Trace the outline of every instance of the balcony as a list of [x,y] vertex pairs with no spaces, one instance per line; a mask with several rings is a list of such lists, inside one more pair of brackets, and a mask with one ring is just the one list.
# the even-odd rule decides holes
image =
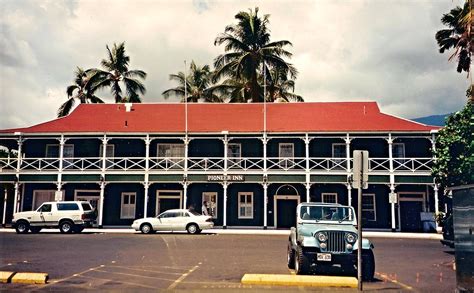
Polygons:
[[[322,174],[347,174],[347,160],[343,158],[311,158],[307,159],[302,157],[294,158],[281,158],[269,157],[266,161],[267,173],[305,173],[308,169],[309,173]],[[109,173],[132,172],[144,172],[147,167],[147,157],[116,157],[105,159],[105,171]],[[430,174],[433,161],[433,158],[395,158],[393,162],[393,173],[408,174]],[[63,158],[62,171],[66,173],[84,172],[97,173],[101,172],[104,163],[103,158],[95,157],[85,158]],[[186,159],[182,157],[149,157],[148,162],[149,173],[183,173],[186,165]],[[36,173],[41,172],[56,173],[60,171],[60,158],[22,158],[19,168],[20,173]],[[224,172],[225,159],[221,157],[191,157],[187,159],[188,172],[192,173],[209,172]],[[264,158],[250,157],[246,158],[227,158],[227,173],[240,173],[245,172],[262,173],[264,169]],[[369,158],[369,173],[374,174],[388,174],[390,170],[390,158]],[[0,158],[0,173],[16,173],[18,158]],[[352,169],[352,159],[349,159],[350,166]]]

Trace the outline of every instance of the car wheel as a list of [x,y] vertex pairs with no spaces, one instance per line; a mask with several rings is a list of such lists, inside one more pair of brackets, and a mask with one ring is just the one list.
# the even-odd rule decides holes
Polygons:
[[362,253],[362,277],[364,281],[372,281],[374,277],[375,271],[375,260],[374,255],[372,250],[363,250]]
[[198,233],[199,229],[199,227],[195,224],[189,224],[186,229],[189,234],[194,234]]
[[287,249],[287,264],[289,269],[294,269],[295,267],[295,253],[291,246],[291,243],[289,243]]
[[19,221],[15,226],[16,233],[20,234],[24,234],[28,233],[28,231],[30,227],[29,223],[25,221]]
[[35,234],[40,232],[42,228],[40,227],[30,227],[31,234],[32,233],[34,233]]
[[63,233],[70,233],[72,232],[74,228],[74,224],[72,222],[68,221],[64,221],[60,223],[59,228],[60,232]]
[[303,250],[301,246],[297,246],[297,249],[295,259],[295,270],[296,274],[300,275],[307,274],[309,271],[309,263],[308,259],[304,254]]
[[151,225],[147,223],[141,225],[140,230],[143,234],[148,234],[153,233],[153,230]]

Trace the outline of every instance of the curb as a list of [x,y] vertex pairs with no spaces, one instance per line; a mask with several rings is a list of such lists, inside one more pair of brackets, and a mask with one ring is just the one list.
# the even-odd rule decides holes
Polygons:
[[241,281],[242,284],[251,285],[268,285],[291,286],[321,287],[329,287],[352,288],[357,288],[358,282],[356,278],[352,277],[324,276],[308,276],[294,275],[272,274],[245,274]]
[[12,272],[0,271],[0,282],[3,283],[8,283],[31,284],[46,284],[48,279],[49,279],[49,275],[46,273],[21,272]]

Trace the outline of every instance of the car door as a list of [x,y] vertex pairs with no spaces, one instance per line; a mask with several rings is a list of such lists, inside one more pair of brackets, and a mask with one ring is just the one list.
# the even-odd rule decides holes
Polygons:
[[172,230],[172,219],[174,212],[172,212],[166,211],[168,212],[164,212],[157,217],[158,221],[156,222],[156,226],[152,227],[154,228],[154,230],[164,231],[168,231]]
[[189,219],[189,215],[186,213],[182,211],[178,212],[176,212],[176,214],[172,222],[173,227],[173,231],[184,231],[186,228],[187,223]]
[[42,225],[54,225],[55,223],[53,216],[53,204],[49,203],[45,203],[38,209],[39,213],[39,223]]

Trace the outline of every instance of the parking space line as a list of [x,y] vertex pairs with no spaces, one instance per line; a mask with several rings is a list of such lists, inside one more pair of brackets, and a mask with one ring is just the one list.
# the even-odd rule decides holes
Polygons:
[[175,280],[173,279],[161,278],[157,277],[143,276],[144,275],[131,274],[118,272],[114,272],[103,270],[98,270],[98,269],[93,271],[98,272],[113,274],[123,275],[128,276],[144,278],[157,280],[161,280],[173,282]]
[[413,287],[412,287],[408,285],[398,281],[391,278],[386,274],[375,272],[375,276],[376,275],[386,281],[388,281],[395,284],[399,285],[405,289],[410,291],[414,291]]
[[179,275],[182,275],[182,273],[176,272],[171,272],[159,271],[143,269],[136,268],[123,266],[118,266],[114,265],[112,266],[108,266],[108,268],[118,268],[123,269],[136,271],[149,272],[161,274]]
[[[76,273],[70,276],[66,277],[62,279],[56,280],[51,280],[46,284],[35,290],[45,289],[44,288],[51,285],[60,283],[73,278],[81,275],[88,272],[93,271],[104,266],[105,265],[99,265],[99,266],[91,268],[88,269],[78,273]],[[33,290],[31,291],[36,291],[34,290]]]
[[190,274],[198,268],[199,268],[199,265],[196,265],[186,273],[185,273],[179,278],[172,283],[167,289],[169,290],[173,289],[181,282]]
[[77,277],[91,279],[106,281],[114,282],[118,282],[122,284],[137,286],[138,286],[150,289],[156,289],[156,287],[154,286],[149,286],[138,283],[130,282],[119,281],[112,279],[101,278],[89,276],[82,275],[78,275]]

